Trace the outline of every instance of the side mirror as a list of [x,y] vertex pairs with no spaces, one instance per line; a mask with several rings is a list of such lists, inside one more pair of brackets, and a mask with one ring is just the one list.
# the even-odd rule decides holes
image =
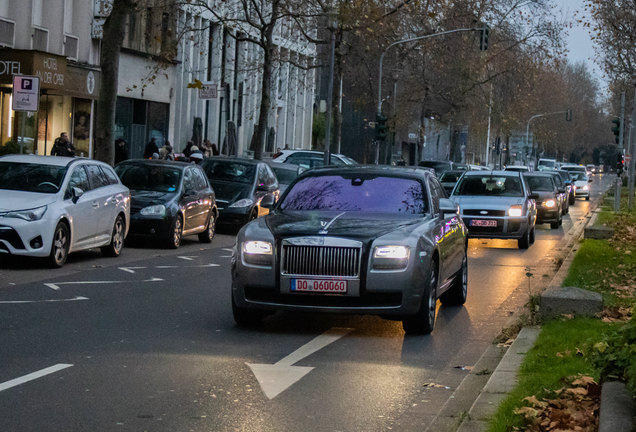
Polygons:
[[590,179],[589,178],[588,183],[592,183],[593,181],[594,180]]
[[72,190],[72,202],[75,204],[84,193],[85,192],[81,189],[77,187],[73,187]]
[[534,200],[538,200],[540,199],[540,195],[537,193],[531,193],[529,197],[529,198]]
[[193,189],[188,189],[184,192],[183,197],[187,197],[197,195],[197,192]]
[[439,207],[441,215],[444,216],[448,214],[459,214],[459,208],[457,204],[456,204],[452,201],[450,199],[440,198],[439,203]]
[[272,209],[276,201],[276,198],[274,194],[269,194],[264,197],[263,198],[260,203],[260,207],[263,208],[270,210]]
[[262,192],[266,192],[269,191],[269,186],[262,184],[264,185],[259,185],[256,187],[256,191]]
[[564,193],[567,191],[563,188],[559,188],[556,190],[560,193]]

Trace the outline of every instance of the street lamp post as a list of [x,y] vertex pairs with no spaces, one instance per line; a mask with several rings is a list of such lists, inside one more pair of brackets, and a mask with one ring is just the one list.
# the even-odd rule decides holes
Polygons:
[[[551,113],[547,113],[536,115],[530,118],[527,124],[526,143],[526,147],[529,147],[529,126],[531,121],[536,118],[559,114],[566,114],[568,113],[567,109],[566,111],[555,112]],[[532,148],[533,150],[534,148],[534,142]],[[535,154],[535,160],[536,158],[536,152]]]
[[324,162],[325,166],[330,166],[330,152],[331,130],[331,119],[332,111],[333,89],[334,71],[335,55],[335,35],[337,28],[336,17],[336,13],[335,9],[332,9],[329,15],[329,25],[331,33],[331,43],[329,71],[328,91],[327,98],[327,110],[325,143],[324,156]]

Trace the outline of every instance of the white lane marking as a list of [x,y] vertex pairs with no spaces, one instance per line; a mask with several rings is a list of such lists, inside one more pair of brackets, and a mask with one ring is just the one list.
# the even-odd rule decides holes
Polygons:
[[251,369],[259,383],[263,391],[268,398],[272,399],[298,381],[315,367],[305,367],[291,366],[295,363],[329,345],[354,330],[350,328],[332,328],[274,364],[252,364],[246,363]]
[[[181,267],[184,268],[198,268],[213,267],[217,267],[221,265],[217,264],[214,264],[210,263],[210,264],[187,266]],[[164,269],[181,268],[178,266],[171,266],[167,265],[165,266],[155,266],[156,269]]]
[[75,298],[69,299],[61,299],[43,300],[21,301],[0,301],[0,304],[18,304],[35,303],[56,302],[65,302],[74,301],[85,300],[89,300],[89,298],[81,296],[76,296]]
[[230,256],[219,256],[222,258],[232,258],[231,254]]
[[73,366],[72,364],[58,364],[32,373],[0,384],[0,392],[8,389],[42,377]]
[[155,266],[155,268],[159,269],[163,269],[178,268],[178,266],[171,266],[165,265],[167,266]]
[[227,248],[222,248],[223,251],[233,252],[233,249]]
[[147,267],[119,267],[119,269],[126,272],[132,273],[134,274],[136,269],[144,269]]
[[[76,285],[99,284],[106,284],[129,283],[135,283],[139,281],[74,281],[72,282],[58,282],[54,284],[52,283],[44,283],[44,285],[56,290],[60,289],[59,285]],[[146,280],[141,281],[143,282],[150,282],[163,281],[163,279],[153,277],[153,278]]]
[[193,258],[198,258],[198,256],[178,256],[176,257],[184,260],[186,260],[191,261],[195,259]]

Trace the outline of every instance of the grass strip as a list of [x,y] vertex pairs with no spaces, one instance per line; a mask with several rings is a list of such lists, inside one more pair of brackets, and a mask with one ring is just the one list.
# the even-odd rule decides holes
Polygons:
[[534,346],[526,355],[518,374],[518,381],[516,387],[499,406],[496,413],[489,423],[488,432],[509,432],[514,426],[523,429],[526,423],[522,415],[513,414],[516,408],[528,405],[522,400],[528,396],[534,395],[540,400],[547,395],[544,389],[552,391],[563,388],[567,377],[575,376],[579,374],[587,374],[599,380],[599,373],[595,368],[589,355],[593,345],[601,340],[604,334],[618,327],[618,323],[605,323],[596,318],[577,317],[572,319],[559,319],[550,321],[542,326],[542,330]]

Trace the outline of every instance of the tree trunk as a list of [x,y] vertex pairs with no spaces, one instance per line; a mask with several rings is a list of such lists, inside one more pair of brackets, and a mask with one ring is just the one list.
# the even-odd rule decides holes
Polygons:
[[332,110],[333,126],[335,135],[334,144],[335,153],[341,153],[342,118],[341,113],[341,88],[340,84],[342,79],[343,70],[342,59],[342,54],[340,50],[342,42],[342,30],[338,29],[336,33],[335,48],[335,56],[334,79],[332,97]]
[[126,16],[134,10],[135,4],[132,0],[113,0],[111,13],[104,23],[100,64],[102,73],[99,97],[97,104],[94,158],[112,165],[114,161],[114,143],[115,113],[117,97],[118,82],[119,57],[125,33]]

